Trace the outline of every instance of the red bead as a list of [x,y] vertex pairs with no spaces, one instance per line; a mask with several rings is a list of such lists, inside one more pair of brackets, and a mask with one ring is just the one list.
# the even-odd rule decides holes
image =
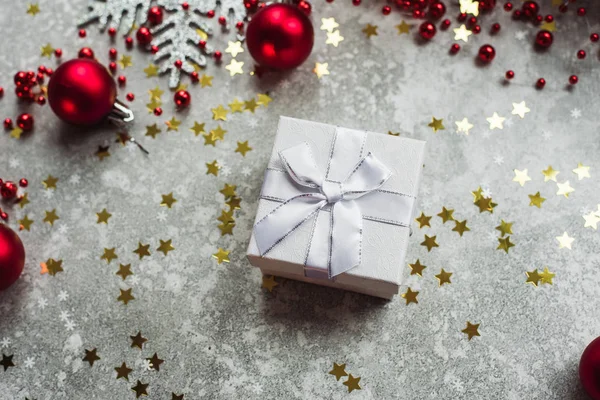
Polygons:
[[481,27],[479,25],[475,25],[471,30],[473,34],[479,34],[481,31]]
[[135,96],[132,92],[126,94],[126,99],[131,102],[134,101],[135,97]]
[[387,5],[382,7],[382,14],[386,16],[390,14],[391,12],[391,7]]
[[57,48],[54,50],[54,54],[56,58],[61,58],[63,53],[62,50],[63,49]]
[[79,50],[78,56],[79,58],[94,59],[94,53],[92,49],[88,47],[85,47]]
[[151,45],[150,50],[152,54],[155,54],[159,51],[159,47],[156,45]]
[[0,227],[0,291],[6,289],[16,282],[21,274],[22,273],[25,261],[25,250],[19,236],[6,225],[2,224]]
[[37,101],[36,99],[37,104],[41,106],[45,105],[46,101],[46,99],[43,95],[39,95],[41,96],[38,96]]
[[355,6],[359,6],[361,4],[361,0],[352,0],[352,4]]
[[501,29],[501,25],[499,23],[495,23],[492,25],[491,32],[494,33],[498,33]]
[[189,3],[187,2],[183,2],[182,5],[181,4],[183,10],[188,10],[189,8]]
[[153,112],[155,116],[158,116],[162,115],[162,108],[158,107],[154,109]]
[[191,96],[188,91],[183,90],[179,90],[181,91],[177,91],[174,95],[174,101],[178,108],[184,108],[189,106],[191,102]]
[[38,65],[38,72],[43,74],[46,73],[46,67],[44,65],[40,65],[39,67]]
[[587,347],[582,354],[579,365],[579,376],[581,384],[592,400],[600,400],[600,379],[598,378],[600,374],[600,337],[592,341]]
[[207,42],[204,40],[200,40],[198,44],[198,45],[201,49],[205,49]]
[[546,30],[542,30],[537,33],[535,43],[538,46],[542,48],[548,48],[552,45],[553,41],[553,35],[550,31]]
[[51,76],[53,75],[53,69],[51,68],[46,68],[46,75],[50,77]]
[[451,25],[451,21],[448,19],[446,19],[442,21],[441,25],[441,29],[444,30],[449,29],[447,28]]
[[6,212],[2,211],[0,213],[0,218],[5,221],[9,220],[8,219],[8,214]]
[[163,9],[158,6],[154,6],[149,9],[148,14],[148,20],[151,24],[156,25],[160,25],[163,21]]
[[78,33],[79,37],[81,38],[85,38],[87,34],[85,29],[80,29]]
[[19,115],[16,121],[18,127],[22,129],[24,131],[29,131],[33,129],[34,125],[34,117],[27,113],[22,113],[24,114]]
[[514,71],[510,70],[508,70],[505,75],[506,79],[513,79],[515,74],[514,75]]
[[4,94],[4,88],[2,87],[0,87],[0,96],[1,98]]
[[326,0],[326,2],[331,3],[335,0]]
[[496,0],[480,0],[479,3],[479,9],[484,12],[492,11],[496,4]]
[[13,128],[13,123],[11,118],[5,118],[3,122],[4,128],[7,130],[12,130]]
[[125,38],[125,44],[127,48],[131,48],[133,46],[134,42],[132,37],[129,36]]
[[510,2],[506,2],[504,5],[504,10],[507,12],[511,11],[513,8],[513,4]]
[[110,71],[114,74],[116,72],[117,68],[117,63],[113,61],[114,62],[110,62],[108,66]]
[[568,10],[568,9],[567,5],[563,4],[562,3],[559,7],[559,11],[562,13],[566,13]]
[[120,75],[118,78],[118,84],[122,86],[126,84],[126,77],[124,75]]
[[115,48],[111,48],[110,50],[109,48],[109,57],[111,60],[115,60],[117,57],[118,53],[116,49]]
[[476,17],[473,16],[468,19],[467,24],[472,26],[473,25],[477,24],[477,20],[478,21]]
[[215,51],[213,54],[213,56],[216,61],[220,61],[222,59],[222,55],[221,51]]
[[537,15],[534,20],[534,23],[537,25],[541,24],[543,21],[543,17],[541,15]]
[[243,30],[244,26],[244,23],[242,21],[238,21],[235,26],[236,26],[236,29],[241,30],[239,31]]
[[536,83],[536,87],[539,89],[543,89],[546,84],[546,80],[543,78],[539,78]]
[[195,83],[199,81],[199,76],[198,72],[194,71],[190,74],[191,81]]
[[244,5],[247,10],[249,13],[253,13],[257,11],[259,5],[259,1],[257,0],[244,0]]
[[45,75],[43,73],[39,72],[38,73],[36,76],[36,82],[39,84],[43,84],[43,83],[45,79]]
[[545,20],[547,23],[551,23],[555,20],[554,19],[553,15],[549,14],[545,16]]
[[465,13],[461,13],[457,16],[457,20],[460,22],[462,22],[466,20],[467,16],[467,14]]
[[577,53],[577,58],[580,59],[585,59],[586,55],[586,52],[583,50],[579,50]]
[[442,2],[436,1],[432,3],[431,3],[429,7],[429,17],[436,20],[440,18],[445,14],[446,10],[446,6]]
[[523,4],[522,9],[522,11],[526,18],[532,19],[536,17],[538,15],[539,11],[539,5],[534,1],[527,1]]
[[416,9],[418,10],[413,10],[412,15],[414,19],[421,19],[425,18],[425,13],[421,10]]
[[422,23],[419,27],[419,34],[423,39],[428,40],[432,39],[435,35],[437,30],[434,24],[428,21]]
[[481,46],[478,53],[478,58],[484,63],[488,63],[492,61],[495,57],[496,53],[494,47],[488,44],[484,44],[486,45]]
[[181,69],[183,64],[182,60],[177,59],[174,63],[175,68],[180,69]]
[[514,20],[518,20],[522,17],[522,13],[521,10],[515,10],[512,15],[512,17]]
[[581,7],[577,9],[577,15],[580,16],[585,16],[586,14],[586,9],[583,7]]
[[224,16],[220,16],[218,19],[218,23],[223,26],[226,25],[227,21],[225,17]]
[[593,42],[598,42],[600,39],[600,35],[597,33],[592,33],[590,36],[590,40]]
[[450,52],[451,54],[455,54],[460,50],[461,46],[459,44],[455,43],[451,45]]
[[423,10],[428,6],[429,0],[412,0],[412,5],[413,9]]
[[29,78],[27,73],[23,71],[18,71],[14,76],[14,82],[17,86],[21,86],[28,85],[30,82],[30,78]]
[[213,10],[209,10],[206,15],[209,18],[213,18],[215,15],[215,11]]
[[136,33],[136,38],[139,44],[144,45],[144,46],[150,44],[153,38],[152,34],[148,28],[141,26]]
[[112,27],[110,28],[109,28],[107,32],[109,36],[113,37],[115,36],[117,32],[116,28]]
[[30,100],[33,98],[33,93],[31,92],[31,88],[28,86],[18,86],[15,90],[16,95],[19,99]]
[[578,83],[578,79],[577,75],[571,75],[569,78],[569,83],[572,85],[574,85]]
[[24,188],[28,186],[28,180],[24,178],[21,178],[19,181],[19,186]]
[[10,181],[5,181],[2,185],[0,189],[0,193],[3,199],[13,199],[17,194],[18,188],[16,184]]

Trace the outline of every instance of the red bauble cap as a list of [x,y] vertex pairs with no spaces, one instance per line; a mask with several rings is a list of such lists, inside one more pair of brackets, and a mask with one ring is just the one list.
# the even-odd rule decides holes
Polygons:
[[97,123],[110,113],[116,101],[116,85],[109,72],[105,67],[94,60],[86,59],[74,59],[60,65],[53,74],[48,85],[48,100],[51,107],[58,117],[67,122],[75,124],[88,125]]
[[25,251],[22,243],[17,234],[5,225],[0,224],[0,290],[6,289],[16,281],[22,273],[25,261]]

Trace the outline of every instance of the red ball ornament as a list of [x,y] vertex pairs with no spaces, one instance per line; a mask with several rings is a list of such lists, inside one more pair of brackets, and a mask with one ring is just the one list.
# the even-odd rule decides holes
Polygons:
[[135,96],[132,92],[126,94],[126,99],[131,102],[132,101],[134,101],[135,97]]
[[514,20],[518,20],[521,19],[522,15],[522,14],[521,10],[515,10],[512,15],[512,17]]
[[593,42],[598,42],[600,39],[600,35],[597,33],[592,33],[590,36],[590,40]]
[[305,15],[310,16],[310,15],[312,11],[312,7],[311,3],[305,0],[300,0],[297,5],[298,7]]
[[446,30],[451,25],[451,21],[448,19],[446,19],[442,21],[441,28],[442,30]]
[[150,48],[150,50],[152,54],[156,54],[158,52],[159,48],[157,45],[152,45]]
[[244,23],[241,21],[237,21],[235,27],[240,31],[242,31],[244,27]]
[[36,100],[37,104],[41,106],[45,105],[46,101],[46,99],[43,95],[39,95]]
[[473,34],[479,34],[481,32],[481,28],[480,25],[475,25],[471,30]]
[[390,14],[391,12],[391,7],[387,5],[382,7],[382,14],[386,16]]
[[4,290],[11,286],[19,277],[22,273],[25,261],[25,250],[21,241],[17,234],[7,226],[2,224],[0,227],[0,290]]
[[496,0],[480,0],[479,3],[479,9],[484,12],[492,11],[496,4]]
[[128,36],[127,38],[126,36],[125,43],[126,47],[129,48],[133,47],[133,38]]
[[352,0],[352,4],[355,6],[359,6],[361,4],[361,0]]
[[56,58],[61,58],[63,53],[62,50],[63,49],[58,48],[54,50],[54,54]]
[[584,351],[581,357],[579,367],[579,375],[582,386],[591,398],[593,400],[600,400],[600,336],[590,343]]
[[78,33],[79,37],[81,38],[85,38],[87,34],[85,29],[80,29]]
[[136,33],[136,38],[139,44],[144,45],[144,46],[150,44],[153,38],[152,34],[148,28],[141,26]]
[[28,76],[27,72],[24,71],[20,71],[15,74],[14,78],[14,82],[18,87],[21,86],[25,86],[29,84],[30,83],[30,79]]
[[534,1],[527,1],[523,4],[522,9],[523,16],[524,14],[526,18],[534,19],[538,14],[539,12],[539,5]]
[[126,84],[127,80],[127,79],[124,75],[120,75],[117,79],[120,86],[122,86]]
[[17,194],[18,189],[17,185],[13,182],[9,181],[4,181],[6,182],[3,182],[0,188],[0,194],[3,199],[9,200],[15,198]]
[[478,21],[476,17],[473,16],[468,19],[467,24],[472,26],[473,25],[477,24]]
[[188,10],[189,8],[189,3],[187,2],[185,2],[181,4],[183,10]]
[[541,48],[548,48],[552,45],[553,41],[553,35],[550,31],[546,30],[542,30],[537,33],[536,37],[535,44]]
[[199,76],[198,72],[194,71],[190,74],[190,77],[193,83],[197,83],[199,80]]
[[429,17],[436,20],[440,18],[445,14],[446,10],[446,6],[442,2],[436,1],[429,6]]
[[24,178],[21,178],[19,181],[19,185],[20,187],[24,187],[24,188],[28,186],[28,180]]
[[13,123],[11,118],[5,118],[3,122],[4,128],[7,130],[12,130],[13,128]]
[[6,212],[2,211],[0,211],[0,218],[5,221],[9,220],[8,219],[8,214]]
[[584,7],[580,7],[579,9],[578,7],[577,14],[579,16],[585,16],[586,14],[586,9]]
[[467,18],[467,14],[465,13],[461,13],[457,16],[457,20],[460,22],[464,22]]
[[456,43],[451,46],[450,51],[451,54],[457,54],[461,47],[459,44]]
[[107,32],[110,37],[114,37],[115,36],[117,32],[116,28],[112,27],[110,28],[109,28]]
[[577,53],[577,58],[580,59],[585,59],[586,55],[586,52],[583,50],[579,50]]
[[163,21],[163,9],[158,6],[154,6],[149,9],[148,14],[148,20],[151,24],[156,25],[160,25]]
[[215,11],[213,10],[209,10],[206,15],[209,18],[213,18],[215,15]]
[[75,59],[64,63],[57,68],[50,80],[48,86],[48,99],[51,107],[58,117],[67,122],[75,124],[89,125],[97,123],[107,116],[111,111],[116,101],[116,84],[106,68],[94,60],[82,59]]
[[569,83],[572,85],[574,85],[578,83],[578,76],[576,75],[571,75],[569,78]]
[[81,59],[85,58],[86,59],[94,59],[94,53],[92,49],[88,47],[83,47],[78,53],[78,57]]
[[226,18],[224,16],[220,16],[218,19],[218,23],[223,26],[225,26],[227,22]]
[[495,57],[496,53],[494,47],[488,44],[484,44],[486,45],[481,46],[478,53],[478,57],[480,61],[484,63],[488,63],[492,61]]
[[213,54],[214,59],[218,62],[220,62],[222,58],[222,52],[220,51],[215,51]]
[[504,5],[504,10],[507,12],[511,11],[513,8],[513,4],[510,2],[506,2]]
[[551,23],[555,20],[554,19],[553,15],[549,14],[544,17],[546,18],[544,18],[547,23]]
[[494,34],[497,33],[501,30],[501,25],[499,23],[495,23],[492,25],[491,32],[494,33]]
[[184,90],[180,90],[175,93],[174,97],[174,101],[178,108],[184,108],[189,106],[191,102],[191,97],[190,93]]
[[543,78],[539,78],[536,83],[536,87],[539,89],[543,89],[544,88],[546,84],[546,80]]
[[174,63],[175,68],[180,69],[182,68],[183,64],[182,60],[177,59]]
[[422,23],[419,27],[419,34],[423,39],[428,40],[432,39],[435,35],[437,30],[434,24],[428,21]]
[[162,108],[158,107],[154,109],[153,112],[155,116],[159,116],[162,115]]
[[113,61],[114,62],[110,62],[108,66],[109,70],[114,74],[116,72],[117,68],[117,63]]
[[263,8],[257,12],[249,23],[246,32],[248,50],[255,61],[261,65],[276,69],[290,69],[301,65],[311,53],[314,42],[314,30],[311,22],[307,16],[296,7],[286,4],[272,4]]
[[421,10],[417,9],[412,12],[412,15],[414,19],[421,19],[425,18],[425,14],[423,10]]
[[19,115],[16,121],[18,127],[21,129],[26,132],[32,130],[34,126],[34,117],[27,113],[22,113],[24,114]]
[[508,70],[505,75],[506,79],[511,80],[509,79],[513,79],[515,75],[514,71],[510,70]]

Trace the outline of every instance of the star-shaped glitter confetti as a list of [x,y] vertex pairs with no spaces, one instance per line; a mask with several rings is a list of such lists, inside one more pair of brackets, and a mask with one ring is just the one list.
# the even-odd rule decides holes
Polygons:
[[236,196],[236,192],[237,186],[235,185],[229,185],[227,182],[219,192],[224,195],[226,199],[232,198],[232,197]]
[[150,103],[146,104],[146,107],[148,111],[150,114],[154,113],[154,110],[162,106],[162,104],[160,100],[152,99]]
[[333,32],[337,27],[338,29],[339,25],[332,16],[329,18],[321,18],[321,24],[322,22],[320,29],[329,32]]
[[257,99],[258,97],[257,104],[266,107],[272,102],[272,98],[267,94],[257,94]]
[[550,22],[548,22],[544,21],[540,26],[539,30],[547,30],[551,32],[555,32],[556,30],[556,21],[554,20]]
[[28,4],[28,7],[26,13],[30,15],[34,16],[40,12],[40,9],[38,3],[31,3],[33,4]]
[[122,69],[125,69],[133,65],[131,56],[126,55],[122,55],[119,60],[118,62]]
[[56,178],[51,175],[49,175],[46,180],[42,181],[43,186],[47,189],[56,189],[56,185],[58,181],[58,178]]
[[108,219],[113,215],[107,211],[105,207],[101,212],[97,213],[96,212],[97,219],[97,223],[100,224],[101,223],[108,224]]
[[500,231],[500,236],[503,237],[506,235],[510,235],[513,234],[512,229],[513,222],[507,222],[502,219],[500,225],[495,228],[496,230]]
[[138,398],[142,396],[147,396],[148,394],[147,387],[148,389],[149,384],[145,384],[138,380],[136,385],[130,389],[136,393],[136,398]]
[[225,51],[226,53],[231,54],[232,57],[236,57],[236,56],[244,51],[241,45],[241,42],[239,41],[234,42],[228,41],[228,46],[226,50]]
[[160,86],[157,86],[153,89],[151,89],[148,91],[150,95],[150,100],[160,100],[162,95],[165,92],[158,87]]
[[180,82],[178,86],[174,89],[171,91],[176,92],[183,90],[186,91],[188,89],[188,85],[181,82]]
[[215,147],[217,139],[214,136],[211,132],[207,133],[202,135],[204,139],[204,145],[206,146],[211,145],[214,147]]
[[470,227],[469,229],[467,225],[466,226],[467,220],[460,221],[456,220],[455,221],[455,227],[451,230],[457,232],[462,237],[464,232],[466,231],[470,231]]
[[259,104],[258,103],[254,98],[244,102],[244,107],[246,111],[251,111],[249,112],[254,113]]
[[24,230],[30,231],[30,227],[33,223],[34,221],[29,219],[29,218],[26,214],[25,217],[22,219],[18,220],[20,226],[20,230],[26,229]]
[[445,130],[445,128],[443,124],[443,119],[437,119],[434,117],[432,117],[432,122],[429,123],[428,126],[431,127],[434,132],[436,132],[439,130]]
[[101,359],[97,354],[97,349],[95,348],[91,350],[84,349],[85,351],[85,357],[84,355],[83,361],[87,361],[91,367],[92,367],[96,360],[97,361]]
[[205,163],[207,170],[206,175],[211,174],[217,177],[220,167],[215,159],[212,163]]
[[41,48],[41,56],[44,57],[51,58],[54,52],[54,49],[50,43],[47,44]]
[[414,291],[409,287],[406,292],[401,294],[401,297],[405,299],[406,303],[407,306],[411,303],[413,303],[418,304],[418,300],[417,297],[419,293],[419,291]]
[[337,381],[338,381],[343,377],[348,375],[346,371],[345,372],[346,364],[340,364],[334,363],[332,370],[327,373],[335,376]]
[[149,251],[149,244],[144,245],[140,242],[138,242],[138,248],[135,250],[133,252],[138,255],[140,260],[143,259],[144,256],[149,256],[151,255]]
[[221,236],[228,235],[233,235],[233,228],[235,227],[235,223],[223,223],[218,225],[218,228],[221,232]]
[[546,266],[543,272],[539,273],[540,280],[542,284],[548,284],[552,285],[553,283],[553,278],[557,275],[549,271],[548,266],[547,268]]
[[515,176],[512,181],[514,182],[518,182],[522,187],[524,186],[526,182],[531,181],[531,179],[528,175],[528,170],[526,169],[522,170],[514,169],[514,172]]
[[227,132],[226,130],[222,129],[221,125],[218,125],[217,128],[214,129],[210,131],[210,133],[213,139],[216,140],[224,140],[224,136]]
[[482,197],[478,200],[474,203],[474,204],[478,206],[480,213],[484,212],[488,212],[493,213],[493,208],[498,205],[497,204],[493,202],[491,198],[486,198]]
[[3,353],[2,354],[2,359],[0,362],[0,366],[2,366],[4,371],[6,372],[7,371],[9,367],[15,367],[15,365],[12,360],[14,356],[15,355],[10,355],[8,356]]
[[101,161],[103,161],[105,158],[110,157],[109,146],[98,146],[98,149],[95,154],[99,159]]
[[160,359],[157,354],[158,353],[154,353],[154,354],[151,358],[147,358],[148,361],[150,361],[151,368],[157,371],[160,371],[160,365],[164,363],[164,360]]
[[221,214],[217,219],[219,221],[225,224],[234,222],[233,213],[233,211],[229,211],[223,210],[222,209]]
[[472,33],[470,30],[469,31],[463,23],[459,28],[455,28],[453,29],[455,36],[454,35],[454,40],[461,40],[465,42],[468,42],[468,38]]
[[18,201],[19,206],[21,209],[25,207],[25,205],[29,204],[30,202],[28,198],[28,193],[24,193],[18,200]]
[[213,115],[213,120],[219,120],[226,121],[227,119],[226,117],[228,113],[228,110],[226,109],[221,105],[218,106],[218,107],[211,109],[211,111]]
[[495,111],[492,116],[485,119],[488,121],[490,130],[497,129],[503,129],[503,123],[505,120],[505,118],[498,115]]
[[480,325],[481,324],[473,324],[468,321],[467,322],[467,327],[460,332],[464,333],[468,335],[468,340],[470,341],[473,337],[478,336],[480,336],[478,329]]
[[349,374],[347,380],[342,384],[346,386],[347,386],[348,390],[349,393],[353,391],[354,390],[360,390],[362,389],[360,385],[359,386],[360,377],[355,377],[351,374]]
[[148,341],[148,339],[142,336],[141,332],[139,330],[138,333],[134,336],[130,336],[131,342],[132,340],[131,347],[131,348],[136,347],[142,350],[143,348],[144,343]]
[[17,126],[10,131],[10,136],[18,140],[18,138],[19,140],[24,132],[22,129]]
[[107,264],[110,264],[111,261],[118,258],[118,257],[115,252],[116,250],[116,248],[104,248],[104,252],[100,259],[102,259],[107,261]]
[[521,101],[520,103],[512,103],[513,108],[512,113],[513,115],[517,115],[521,118],[523,119],[524,118],[526,113],[530,112],[530,109],[526,106],[525,101]]
[[202,88],[207,87],[212,87],[212,82],[213,76],[208,76],[210,75],[203,74],[200,78],[199,82],[200,82]]
[[542,173],[544,176],[544,182],[551,181],[557,182],[556,176],[561,172],[553,169],[551,165],[549,165],[547,169],[543,170]]
[[423,246],[427,247],[428,251],[429,253],[433,247],[439,247],[437,243],[436,242],[436,236],[429,237],[428,235],[424,235],[424,241],[420,244]]
[[172,239],[165,241],[159,239],[160,243],[160,246],[156,250],[161,252],[166,256],[167,256],[169,252],[175,249],[172,245]]
[[130,289],[122,290],[124,289],[119,289],[121,294],[117,297],[117,301],[121,301],[124,305],[127,305],[130,301],[135,300],[135,298],[132,294],[132,288],[128,288]]
[[412,25],[407,24],[404,20],[399,24],[394,27],[398,30],[397,31],[398,35],[407,34],[409,33],[411,26]]
[[503,238],[498,238],[499,246],[498,244],[497,250],[503,250],[507,253],[508,253],[510,248],[515,246],[515,244],[511,243],[510,240],[510,236],[507,236]]
[[478,16],[479,12],[479,2],[471,0],[461,0],[459,1],[460,5],[460,9],[461,13],[467,14],[471,14],[475,16]]
[[445,284],[451,284],[451,280],[450,279],[453,274],[454,273],[448,272],[446,271],[442,268],[439,274],[435,275],[439,282],[440,287]]
[[417,218],[414,219],[419,223],[419,228],[427,227],[431,227],[430,222],[430,221],[432,217],[431,216],[427,216],[422,212],[421,211],[421,215]]
[[177,395],[173,392],[172,391],[172,396],[171,400],[184,400],[184,394]]
[[199,136],[201,134],[205,133],[205,123],[199,123],[196,121],[195,120],[193,127],[190,128],[191,131],[194,132],[195,136]]
[[597,230],[597,225],[600,221],[600,216],[596,213],[594,212],[590,212],[589,214],[583,215],[584,221],[585,219],[584,228],[590,227],[594,229],[595,230]]
[[128,381],[129,381],[129,375],[133,370],[127,367],[126,363],[124,361],[120,367],[115,367],[114,369],[117,373],[116,379],[118,380],[118,379],[122,378]]
[[237,147],[235,151],[236,152],[242,154],[245,158],[246,153],[252,150],[252,146],[251,148],[248,144],[248,141],[242,142],[237,141]]
[[244,102],[240,101],[236,98],[232,102],[228,104],[232,113],[238,112],[239,113],[243,112],[244,106]]
[[579,163],[578,164],[577,168],[573,169],[572,172],[576,174],[578,176],[578,180],[581,180],[585,178],[590,178],[590,174],[589,173],[590,167],[588,166],[584,166],[583,164]]
[[531,206],[535,206],[539,208],[541,208],[542,204],[546,199],[542,197],[541,196],[539,190],[536,194],[532,195],[528,195],[530,201],[529,205]]
[[474,125],[470,124],[467,118],[465,117],[460,121],[455,121],[456,127],[457,125],[457,132],[461,132],[465,134],[465,135],[469,135],[470,128],[471,129],[472,129]]
[[526,284],[530,284],[537,287],[541,278],[539,274],[537,269],[534,270],[530,272],[526,272],[527,279],[526,280]]
[[55,260],[51,258],[46,261],[46,268],[49,275],[54,276],[58,273],[64,271],[62,267],[62,260]]
[[483,198],[483,190],[481,187],[477,187],[479,188],[475,191],[470,192],[473,196],[473,202],[475,203],[479,200]]
[[393,136],[400,136],[400,132],[395,132],[397,133],[390,131],[388,131],[388,135]]
[[121,276],[122,280],[125,280],[128,276],[133,275],[133,272],[131,270],[131,264],[125,264],[127,265],[121,264],[119,266],[119,270],[115,274]]
[[417,261],[415,263],[411,264],[409,264],[410,269],[411,267],[411,271],[410,275],[418,275],[422,277],[422,273],[425,268],[427,268],[427,266],[421,264],[419,259],[417,259]]
[[164,123],[168,126],[167,131],[179,131],[179,126],[181,123],[181,121],[176,119],[177,118],[173,117],[169,120]]
[[441,212],[436,215],[442,218],[444,224],[448,221],[454,220],[453,215],[454,209],[447,209],[444,205]]
[[244,62],[238,61],[234,59],[232,59],[230,63],[225,68],[229,71],[230,75],[230,76],[234,76],[237,74],[243,74],[243,68]]
[[162,199],[160,206],[165,206],[169,208],[171,208],[174,203],[178,200],[174,198],[173,193],[173,192],[170,193],[165,195],[161,195]]
[[271,275],[272,276],[267,276],[263,275],[262,280],[262,288],[266,289],[270,292],[272,292],[275,287],[279,285],[279,283],[275,281],[275,277]]
[[316,62],[313,71],[314,75],[315,73],[320,80],[323,76],[330,74],[328,70],[328,63],[322,63]]
[[230,252],[229,250],[225,250],[219,247],[217,253],[213,254],[212,257],[217,260],[218,265],[219,264],[224,263],[222,262],[228,263],[230,262],[229,257]]
[[231,209],[240,209],[240,207],[241,199],[237,197],[231,197],[226,203],[230,208]]
[[375,25],[367,24],[367,26],[361,31],[368,37],[366,38],[370,38],[372,36],[376,36],[378,35],[377,28],[379,28]]
[[575,190],[570,186],[569,181],[567,181],[563,183],[557,183],[557,185],[558,189],[556,194],[560,196],[560,195],[564,195],[566,199],[567,198],[568,198],[570,193],[574,192]]
[[559,243],[559,249],[562,248],[572,249],[572,243],[573,243],[575,239],[574,238],[569,236],[567,232],[565,231],[562,236],[557,236],[556,239]]
[[147,66],[149,67],[144,68],[143,71],[146,75],[147,78],[158,76],[158,68],[154,63],[153,65],[152,63]]
[[339,43],[344,40],[344,37],[340,35],[340,33],[337,29],[336,31],[330,32],[327,33],[327,38],[325,43],[333,45],[334,47],[338,47]]
[[50,211],[45,211],[45,216],[43,220],[43,221],[48,223],[51,225],[53,225],[55,221],[59,219],[59,217],[56,213],[56,209],[54,209]]

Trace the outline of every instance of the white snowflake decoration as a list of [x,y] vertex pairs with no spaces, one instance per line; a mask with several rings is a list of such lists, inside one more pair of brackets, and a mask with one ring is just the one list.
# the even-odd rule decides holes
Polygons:
[[[187,0],[190,10],[196,11],[202,14],[205,14],[209,11],[213,10],[219,15],[227,18],[228,22],[231,20],[236,21],[242,21],[246,15],[246,9],[243,0]],[[182,1],[180,0],[158,0],[158,4],[171,11],[180,9]]]
[[130,32],[134,28],[134,24],[141,25],[145,23],[147,19],[148,13],[152,0],[106,0],[104,1],[92,0],[88,6],[88,13],[81,18],[78,25],[81,26],[97,20],[100,24],[100,30],[104,31],[109,25],[117,30],[121,27],[125,28],[126,32]]

